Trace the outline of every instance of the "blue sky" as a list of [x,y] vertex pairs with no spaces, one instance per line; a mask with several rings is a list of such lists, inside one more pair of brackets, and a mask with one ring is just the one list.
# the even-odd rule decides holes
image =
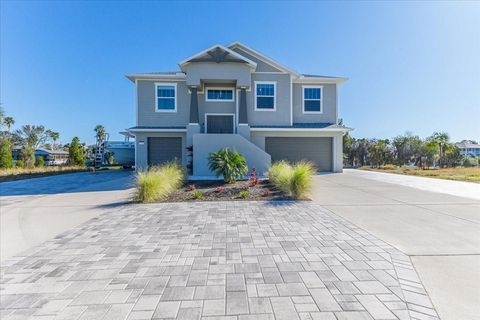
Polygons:
[[179,61],[216,43],[227,44],[237,39],[299,72],[348,77],[349,81],[340,88],[340,115],[347,125],[355,128],[353,135],[357,137],[391,137],[409,130],[423,137],[440,130],[449,132],[453,140],[468,138],[480,140],[480,4],[472,2],[454,3],[410,2],[406,3],[352,2],[155,2],[8,2],[2,1],[0,10],[1,42],[1,101],[6,113],[14,117],[18,126],[25,124],[41,124],[60,132],[62,142],[68,142],[75,135],[92,144],[94,125],[103,124],[115,139],[117,132],[134,125],[134,86],[123,75],[132,72],[177,70]]

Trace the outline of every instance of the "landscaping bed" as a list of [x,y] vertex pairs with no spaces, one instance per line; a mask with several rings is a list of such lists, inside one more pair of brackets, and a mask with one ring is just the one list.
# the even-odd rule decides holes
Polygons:
[[172,192],[168,197],[158,202],[174,202],[197,201],[215,201],[238,200],[262,200],[266,201],[291,200],[283,191],[275,189],[267,180],[262,180],[254,185],[248,181],[237,181],[233,183],[225,183],[222,181],[193,181],[181,188]]

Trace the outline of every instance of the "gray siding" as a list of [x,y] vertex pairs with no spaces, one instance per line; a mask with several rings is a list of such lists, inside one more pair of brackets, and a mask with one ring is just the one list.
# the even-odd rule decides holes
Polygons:
[[239,48],[236,48],[232,50],[240,54],[248,59],[257,63],[256,73],[257,72],[282,72],[282,71],[249,54],[249,53]]
[[[156,112],[155,89],[155,83],[161,81],[142,80],[137,81],[137,104],[138,108],[137,113],[137,126],[167,127],[178,126],[187,126],[189,119],[189,113],[190,95],[184,81],[180,82],[177,82],[177,112]],[[167,83],[173,83],[171,82],[163,81]]]
[[[237,123],[236,117],[236,113],[237,93],[234,84],[226,84],[216,83],[214,84],[206,84],[204,88],[203,93],[198,94],[199,115],[199,119],[201,127],[203,133],[205,122],[205,113],[222,113],[235,114],[235,122]],[[206,89],[209,87],[215,87],[234,88],[234,102],[227,101],[223,102],[217,101],[214,102],[210,101],[206,101],[205,97],[206,95]]]
[[[247,111],[249,123],[251,125],[290,125],[291,122],[290,117],[290,74],[252,74],[252,86],[250,91],[247,91]],[[276,111],[255,111],[255,89],[254,82],[256,81],[276,81]]]
[[323,86],[323,109],[321,114],[303,114],[303,100],[302,87],[303,85],[314,86],[313,84],[293,84],[293,123],[336,123],[336,119],[337,115],[336,110],[336,100],[337,90],[335,84],[322,84],[318,86]]
[[202,80],[221,80],[225,79],[232,80],[236,80],[238,86],[247,86],[250,84],[251,74],[251,69],[247,64],[243,63],[225,62],[221,63],[207,62],[196,62],[194,63],[190,63],[184,67],[187,77],[187,84],[199,86]]

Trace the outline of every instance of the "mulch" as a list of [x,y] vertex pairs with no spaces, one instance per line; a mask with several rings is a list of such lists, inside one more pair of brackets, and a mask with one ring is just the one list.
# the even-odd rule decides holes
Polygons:
[[[276,189],[266,180],[261,180],[255,185],[250,184],[249,181],[238,181],[234,183],[228,184],[222,181],[191,181],[185,184],[185,186],[169,195],[170,196],[161,202],[175,202],[198,201],[220,201],[231,200],[248,201],[257,200],[270,201],[293,200],[282,191],[277,189]],[[241,197],[241,192],[245,190],[248,192],[248,197]],[[201,198],[195,198],[195,193],[201,192]]]

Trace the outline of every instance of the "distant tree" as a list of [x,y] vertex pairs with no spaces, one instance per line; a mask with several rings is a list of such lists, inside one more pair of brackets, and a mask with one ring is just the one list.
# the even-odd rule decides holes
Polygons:
[[69,164],[74,165],[81,166],[85,165],[85,154],[83,145],[82,144],[81,145],[78,137],[74,137],[71,142],[68,149],[69,155]]
[[14,117],[6,116],[8,117],[4,117],[3,122],[7,127],[8,132],[10,132],[11,127],[15,124],[15,122],[13,118]]
[[101,125],[97,125],[94,129],[96,136],[95,136],[98,143],[100,144],[105,140],[106,132],[105,127]]
[[55,150],[56,146],[56,141],[59,139],[60,135],[59,133],[54,131],[48,130],[48,134],[50,138],[51,138],[53,143],[52,145],[52,149]]
[[446,147],[449,141],[449,137],[448,133],[444,132],[434,132],[430,138],[428,138],[432,141],[434,141],[438,144],[439,150],[439,163],[440,167],[442,167],[446,165],[446,156],[445,158],[446,152]]
[[26,145],[33,147],[35,149],[44,144],[49,137],[48,133],[44,126],[29,125],[25,125],[15,132],[22,138],[22,139]]
[[20,158],[23,162],[24,163],[24,167],[29,168],[30,168],[34,167],[35,161],[35,148],[29,145],[24,145],[21,150],[20,153]]
[[370,164],[374,167],[378,167],[387,163],[392,159],[389,144],[389,139],[380,139],[378,140],[372,140],[368,146],[367,150],[369,154],[369,158]]
[[40,156],[36,158],[35,165],[37,167],[44,167],[45,165],[45,161],[43,156]]
[[13,161],[11,145],[9,140],[5,139],[1,139],[0,144],[0,168],[4,169],[13,167]]
[[20,159],[16,161],[15,166],[15,167],[20,168],[24,168],[25,166],[25,164],[23,160],[21,159]]
[[444,147],[444,157],[443,162],[444,160],[444,166],[451,167],[456,167],[461,165],[463,161],[462,162],[463,158],[460,153],[460,149],[454,145],[452,144],[446,144]]

